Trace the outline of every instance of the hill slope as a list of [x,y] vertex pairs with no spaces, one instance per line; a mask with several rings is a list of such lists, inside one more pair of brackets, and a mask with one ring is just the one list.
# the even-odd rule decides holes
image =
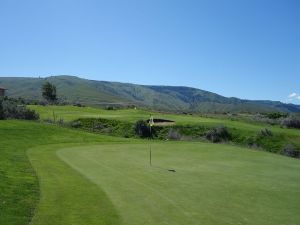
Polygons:
[[89,105],[100,105],[117,104],[126,105],[133,104],[151,108],[156,110],[173,111],[200,112],[268,112],[272,111],[293,112],[300,112],[300,105],[286,104],[274,101],[257,101],[243,100],[236,98],[227,98],[217,94],[199,89],[187,87],[163,86],[149,86],[124,83],[102,81],[98,81],[83,79],[73,76],[53,76],[46,78],[12,78],[4,77],[0,78],[0,85],[8,88],[8,96],[40,100],[42,99],[41,92],[41,86],[46,80],[54,83],[57,87],[58,94],[60,98],[70,102],[77,102]]

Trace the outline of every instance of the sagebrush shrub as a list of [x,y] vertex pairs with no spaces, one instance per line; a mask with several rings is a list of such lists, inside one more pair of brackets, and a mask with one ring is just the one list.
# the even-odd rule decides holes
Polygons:
[[229,141],[231,139],[231,135],[227,128],[228,127],[222,126],[218,127],[217,127],[210,130],[206,133],[206,139],[208,139],[210,141],[215,143],[225,141]]
[[182,136],[179,131],[172,128],[171,128],[168,133],[167,136],[168,139],[175,140],[179,140],[183,137]]
[[300,152],[291,144],[287,144],[283,149],[283,154],[287,156],[296,158],[300,156]]
[[136,135],[140,136],[138,137],[146,138],[151,136],[150,132],[150,128],[147,122],[143,120],[140,120],[136,122],[135,127],[135,131]]
[[300,120],[298,118],[292,117],[287,117],[289,118],[285,118],[282,122],[281,125],[288,128],[298,128],[299,130],[300,126]]

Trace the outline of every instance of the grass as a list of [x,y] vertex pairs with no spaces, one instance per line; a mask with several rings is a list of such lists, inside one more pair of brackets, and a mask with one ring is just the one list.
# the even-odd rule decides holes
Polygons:
[[300,135],[300,130],[292,129],[284,129],[277,126],[273,126],[266,124],[252,122],[231,120],[223,118],[211,118],[203,117],[196,115],[169,114],[149,111],[141,109],[129,109],[111,110],[107,110],[99,108],[89,107],[63,106],[47,106],[31,105],[30,108],[36,110],[40,115],[41,119],[53,119],[53,111],[57,119],[62,119],[65,121],[71,121],[75,120],[79,118],[100,118],[113,119],[135,123],[137,120],[144,119],[149,119],[151,113],[155,118],[162,118],[171,120],[175,121],[177,125],[205,125],[214,126],[222,124],[232,128],[238,128],[244,130],[255,132],[259,131],[263,128],[269,128],[276,132],[283,132],[292,135]]
[[[120,219],[113,224],[173,224],[221,224],[263,224],[267,225],[282,224],[297,225],[300,221],[298,210],[300,206],[299,193],[300,176],[298,172],[300,168],[299,161],[267,153],[256,151],[246,151],[241,148],[221,145],[198,143],[178,143],[158,142],[153,145],[153,167],[149,166],[148,160],[149,144],[110,144],[91,146],[77,146],[53,151],[49,161],[44,161],[42,154],[30,153],[30,158],[35,157],[36,161],[42,162],[44,168],[38,167],[37,170],[42,178],[55,181],[61,176],[65,177],[65,169],[58,171],[56,166],[52,162],[62,160],[85,178],[91,182],[91,186],[96,185],[101,193],[104,192],[114,207]],[[57,192],[64,188],[46,184],[40,188],[44,191],[43,213],[37,213],[36,220],[42,222],[36,224],[64,224],[49,220],[49,215],[56,215],[54,218],[67,214],[68,209],[61,208],[55,209],[56,203],[50,191],[57,190]],[[91,193],[83,186],[82,191],[88,195]],[[49,173],[56,173],[57,170],[57,176],[49,177]],[[175,169],[176,173],[169,172],[168,169]],[[74,198],[68,199],[69,203],[74,202]],[[72,224],[83,224],[77,221]],[[62,201],[66,198],[63,193]]]
[[[0,121],[0,224],[5,225],[14,224],[12,225],[27,224],[30,222],[40,196],[37,176],[30,163],[26,154],[26,151],[31,148],[43,145],[46,146],[53,144],[61,144],[68,147],[70,143],[77,143],[86,144],[91,142],[116,141],[120,139],[105,136],[101,136],[63,128],[57,126],[41,124],[36,122],[31,122],[9,120],[5,121]],[[37,148],[43,151],[42,146]]]
[[91,183],[90,181],[79,174],[57,158],[55,154],[56,150],[62,148],[66,147],[66,143],[62,145],[50,145],[33,148],[28,151],[29,158],[37,172],[39,180],[41,192],[39,204],[35,214],[31,222],[32,225],[48,225],[83,224],[95,225],[114,224],[120,224],[120,218],[114,206],[109,198],[104,191],[96,185]]
[[[0,123],[0,225],[18,225],[31,223],[35,225],[120,224],[278,224],[300,224],[298,212],[300,206],[299,191],[300,179],[299,170],[300,165],[298,160],[258,151],[251,151],[227,145],[187,142],[153,142],[153,167],[148,166],[148,142],[100,135],[34,122],[7,120]],[[147,118],[148,111],[133,110],[133,115],[129,109],[124,111],[112,111],[124,121],[128,117],[132,120],[142,115]],[[167,169],[176,169],[176,173],[167,172]],[[67,108],[59,108],[67,113]],[[108,115],[111,111],[102,110]],[[169,115],[175,117],[182,117],[177,115]],[[77,116],[85,112],[80,111]]]
[[[224,118],[209,118],[196,115],[165,114],[163,113],[153,112],[140,109],[105,110],[104,109],[89,107],[61,106],[28,106],[32,109],[36,110],[40,115],[42,119],[53,119],[53,111],[58,119],[62,118],[65,121],[71,121],[80,118],[101,118],[119,120],[125,122],[134,123],[141,119],[149,119],[149,115],[152,114],[156,118],[162,118],[176,121],[176,125],[183,126],[194,126],[211,127],[224,125],[230,128],[235,138],[233,142],[242,145],[247,145],[247,140],[250,136],[256,138],[257,134],[263,129],[267,128],[273,132],[275,137],[264,139],[265,140],[260,139],[260,144],[269,151],[280,152],[285,144],[291,143],[300,149],[300,130],[294,129],[285,129],[278,126],[273,126],[266,124],[237,120],[231,120]],[[193,127],[188,127],[188,131],[192,131]],[[198,128],[194,127],[196,131]]]

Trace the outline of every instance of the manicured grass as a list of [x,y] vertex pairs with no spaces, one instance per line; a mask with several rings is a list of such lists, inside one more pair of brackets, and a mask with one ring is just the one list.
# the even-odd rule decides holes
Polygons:
[[86,224],[93,225],[116,224],[120,224],[120,218],[117,211],[104,191],[98,186],[92,183],[77,172],[73,170],[63,162],[57,159],[55,151],[60,148],[66,147],[66,143],[62,145],[56,145],[40,146],[29,150],[28,154],[33,165],[37,172],[41,189],[40,200],[34,216],[31,223],[33,225],[63,225],[68,224],[77,225]]
[[[104,136],[95,135],[79,131],[63,128],[53,125],[47,125],[36,122],[32,122],[8,120],[6,121],[0,121],[0,225],[11,225],[27,224],[30,222],[40,196],[38,181],[36,174],[31,165],[25,152],[30,148],[43,145],[59,144],[60,143],[68,147],[70,143],[79,143],[86,144],[91,142],[116,141],[120,139]],[[43,151],[42,147],[37,148]],[[43,159],[46,161],[49,159]]]
[[[120,224],[174,224],[223,224],[260,224],[269,225],[284,224],[295,225],[300,223],[300,217],[298,211],[300,204],[300,192],[298,188],[300,184],[300,176],[298,172],[300,168],[300,164],[298,160],[288,158],[258,151],[246,151],[241,148],[229,146],[199,143],[171,143],[163,142],[152,144],[153,154],[153,164],[151,168],[148,163],[149,143],[137,144],[107,145],[76,147],[58,150],[57,155],[69,165],[104,191],[120,216]],[[45,204],[51,204],[51,196],[45,196]],[[44,167],[51,171],[53,167],[46,162]],[[171,172],[167,169],[175,169],[176,173]],[[50,186],[45,185],[44,190],[48,190]],[[44,215],[42,213],[39,217],[43,219]],[[40,174],[43,178],[43,169]],[[63,169],[61,176],[65,175]],[[42,160],[37,156],[38,161]]]

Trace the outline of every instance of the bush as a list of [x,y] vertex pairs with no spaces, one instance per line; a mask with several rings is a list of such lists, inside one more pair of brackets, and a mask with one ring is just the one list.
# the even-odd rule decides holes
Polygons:
[[273,112],[275,113],[270,113],[266,114],[267,118],[272,119],[277,119],[284,118],[288,117],[288,114],[287,113]]
[[284,155],[295,158],[298,158],[300,156],[300,152],[297,150],[296,149],[292,144],[287,144],[283,149],[283,151],[282,151]]
[[82,126],[81,121],[74,121],[72,122],[71,123],[71,127],[76,128],[80,128]]
[[300,127],[300,120],[294,117],[289,117],[285,119],[284,119],[281,124],[283,126],[289,128],[295,128],[299,129]]
[[80,118],[70,123],[71,127],[86,130],[92,132],[106,134],[114,135],[115,136],[130,137],[134,137],[134,132],[133,125],[130,123],[122,121],[108,119],[100,118]]
[[136,122],[135,127],[135,131],[136,135],[137,135],[142,138],[149,138],[151,136],[150,132],[150,128],[147,122],[143,120],[140,120]]
[[39,119],[39,115],[33,110],[27,109],[25,105],[20,105],[20,101],[19,103],[18,99],[10,99],[6,98],[6,99],[1,100],[0,105],[1,103],[0,112],[0,118],[5,119],[18,119],[33,120],[37,120]]
[[210,130],[206,133],[206,139],[214,143],[220,142],[227,141],[231,140],[231,135],[228,130],[227,127],[223,126],[219,126],[221,127],[217,127]]
[[114,107],[112,106],[108,106],[107,105],[106,110],[114,110]]
[[269,137],[273,136],[273,135],[272,131],[266,128],[264,129],[262,129],[259,134],[260,135],[264,137]]
[[171,128],[168,133],[167,136],[168,139],[175,140],[179,140],[183,137],[182,136],[179,132],[179,131],[172,128]]
[[80,107],[84,107],[86,106],[80,103],[77,102],[73,104],[73,106]]

